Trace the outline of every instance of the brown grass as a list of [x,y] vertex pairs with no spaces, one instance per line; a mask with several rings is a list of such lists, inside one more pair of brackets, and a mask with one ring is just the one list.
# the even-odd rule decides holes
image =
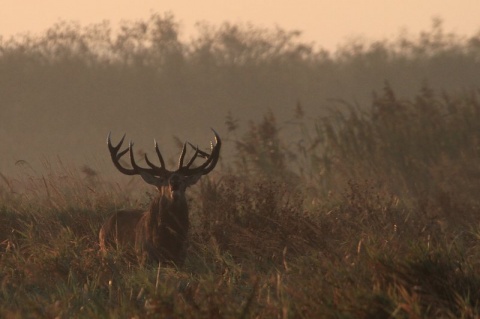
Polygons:
[[[227,165],[192,189],[190,202],[192,226],[187,258],[182,270],[132,264],[119,252],[113,252],[102,260],[98,255],[97,233],[104,218],[114,209],[146,206],[150,199],[137,195],[120,185],[111,185],[99,175],[90,180],[75,169],[55,169],[43,177],[29,176],[17,181],[7,177],[1,184],[0,217],[0,316],[7,318],[30,317],[90,318],[97,317],[156,318],[161,317],[206,318],[475,318],[480,315],[480,268],[478,175],[478,103],[471,95],[460,97],[449,104],[434,95],[428,100],[423,92],[412,102],[399,102],[389,92],[376,100],[371,114],[350,113],[329,122],[319,120],[317,130],[309,133],[311,144],[307,152],[287,161],[286,175],[270,176],[275,169],[261,169],[269,161],[257,158],[269,154],[238,148],[238,158],[245,160],[239,168]],[[238,137],[249,140],[278,138],[278,150],[291,145],[280,135],[287,129],[277,127],[272,136],[253,134]],[[295,163],[307,163],[302,173]]]

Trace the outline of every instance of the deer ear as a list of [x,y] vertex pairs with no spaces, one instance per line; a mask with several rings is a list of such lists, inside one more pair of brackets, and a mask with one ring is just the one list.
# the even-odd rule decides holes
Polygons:
[[197,183],[198,182],[202,175],[203,174],[198,174],[194,175],[186,177],[185,181],[186,187],[191,186]]
[[157,177],[154,176],[147,172],[143,170],[139,170],[141,176],[145,182],[151,185],[159,187],[167,185],[167,181],[165,178]]

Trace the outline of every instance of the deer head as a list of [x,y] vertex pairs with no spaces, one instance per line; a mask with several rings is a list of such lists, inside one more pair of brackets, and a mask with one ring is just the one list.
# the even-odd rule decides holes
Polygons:
[[[140,175],[146,183],[153,185],[158,189],[158,195],[152,203],[149,210],[145,212],[137,211],[119,211],[112,215],[101,228],[99,236],[101,249],[106,250],[107,243],[114,243],[124,245],[131,244],[140,255],[143,261],[148,260],[172,263],[180,266],[185,256],[185,246],[189,224],[188,209],[185,192],[188,187],[195,184],[201,177],[212,171],[218,162],[221,145],[221,140],[217,133],[212,128],[215,138],[215,144],[211,143],[211,150],[210,154],[202,151],[190,144],[195,150],[194,154],[186,164],[184,163],[187,145],[183,145],[176,170],[172,171],[167,169],[156,140],[154,144],[160,166],[153,164],[145,153],[145,162],[149,167],[139,167],[134,158],[133,145],[132,141],[127,148],[120,151],[125,138],[125,134],[116,146],[112,146],[110,134],[107,139],[107,143],[114,166],[122,173],[126,175]],[[128,151],[131,168],[122,166],[120,160]],[[193,167],[194,162],[199,157],[206,159],[201,165]]]

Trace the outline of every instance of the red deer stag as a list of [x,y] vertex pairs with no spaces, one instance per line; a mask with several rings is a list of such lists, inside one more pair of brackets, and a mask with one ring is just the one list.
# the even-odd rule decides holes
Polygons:
[[[125,137],[121,139],[117,146],[113,146],[108,134],[107,142],[113,163],[120,172],[126,175],[140,175],[146,183],[153,185],[158,189],[158,194],[152,202],[148,211],[132,210],[117,211],[103,225],[99,233],[100,249],[105,252],[108,246],[129,246],[134,248],[142,263],[147,261],[178,266],[182,265],[186,256],[186,243],[189,226],[189,216],[187,202],[185,195],[186,188],[196,183],[202,175],[206,175],[213,170],[218,161],[221,147],[221,140],[217,133],[212,128],[215,138],[215,145],[211,144],[211,154],[200,151],[197,146],[192,157],[185,166],[184,161],[186,150],[186,144],[184,144],[179,160],[178,167],[174,172],[166,169],[164,160],[155,141],[155,149],[160,163],[159,167],[152,163],[145,153],[145,161],[149,168],[139,167],[135,162],[132,141],[125,150],[119,152]],[[120,164],[120,158],[128,152],[130,156],[131,168],[126,168]],[[200,166],[190,167],[198,156],[206,159]]]

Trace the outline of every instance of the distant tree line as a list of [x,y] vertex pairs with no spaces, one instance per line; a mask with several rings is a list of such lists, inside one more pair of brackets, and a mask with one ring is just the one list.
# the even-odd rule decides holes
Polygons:
[[[228,114],[243,121],[257,118],[271,109],[279,119],[290,118],[299,102],[307,114],[320,115],[329,107],[336,107],[335,100],[345,100],[362,106],[370,103],[372,93],[387,81],[399,96],[409,97],[425,84],[435,90],[447,89],[453,91],[480,87],[480,32],[468,38],[444,32],[441,21],[434,20],[431,29],[414,37],[401,35],[397,38],[369,43],[351,40],[332,53],[301,40],[301,32],[226,23],[219,26],[200,24],[198,36],[187,41],[180,41],[180,25],[172,15],[153,14],[145,20],[124,22],[117,33],[108,22],[86,26],[70,22],[60,22],[41,34],[19,36],[8,39],[0,38],[0,142],[23,154],[37,150],[50,151],[67,150],[73,144],[84,153],[90,139],[97,140],[110,130],[127,131],[147,137],[184,132],[186,136],[202,132],[208,137],[208,126],[222,127]],[[18,143],[28,139],[29,143]]]

